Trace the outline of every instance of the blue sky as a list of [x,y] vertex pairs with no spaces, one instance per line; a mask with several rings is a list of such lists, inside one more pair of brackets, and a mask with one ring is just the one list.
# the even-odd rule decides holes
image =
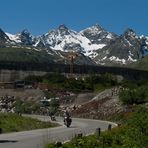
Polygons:
[[39,35],[47,32],[51,29],[56,28],[61,24],[66,24],[67,27],[77,31],[84,29],[92,25],[97,24],[101,25],[103,27],[108,31],[113,32],[120,34],[127,28],[133,28],[138,35],[145,34],[143,35],[148,35],[148,0],[0,0],[0,26],[4,31],[12,33],[16,33],[26,28],[34,35]]

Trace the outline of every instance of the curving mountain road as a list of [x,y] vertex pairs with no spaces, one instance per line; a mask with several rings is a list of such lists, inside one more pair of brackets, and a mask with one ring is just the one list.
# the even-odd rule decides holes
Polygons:
[[[83,119],[74,118],[72,124],[70,128],[65,127],[63,124],[63,119],[59,117],[58,116],[57,121],[60,124],[62,124],[62,126],[54,128],[42,129],[35,130],[29,131],[18,132],[14,133],[4,134],[0,134],[0,148],[43,148],[43,147],[47,142],[52,141],[62,141],[60,142],[66,141],[72,138],[77,134],[81,132],[84,135],[90,134],[95,132],[96,128],[101,128],[101,130],[105,130],[107,129],[109,124],[112,124],[112,128],[116,126],[116,124],[110,122],[97,120]],[[41,120],[46,121],[50,120],[49,117],[45,116],[42,116],[34,115],[33,118],[37,118]]]

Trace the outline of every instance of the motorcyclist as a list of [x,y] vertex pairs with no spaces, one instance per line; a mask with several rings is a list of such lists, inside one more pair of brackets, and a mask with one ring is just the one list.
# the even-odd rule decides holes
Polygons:
[[51,113],[50,111],[49,115],[52,121],[56,121],[55,117],[52,111]]
[[70,115],[68,111],[66,110],[65,110],[63,115],[64,117],[64,123],[68,128],[71,124],[72,120]]
[[64,119],[64,123],[66,119],[71,117],[70,116],[70,115],[68,111],[66,110],[65,110],[63,115]]
[[66,110],[65,110],[63,115],[65,119],[65,117],[70,117],[69,112]]

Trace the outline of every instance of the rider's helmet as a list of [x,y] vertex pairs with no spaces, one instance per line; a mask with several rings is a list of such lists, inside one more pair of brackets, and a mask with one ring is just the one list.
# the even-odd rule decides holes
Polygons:
[[65,110],[64,113],[64,117],[69,117],[70,116],[67,110]]

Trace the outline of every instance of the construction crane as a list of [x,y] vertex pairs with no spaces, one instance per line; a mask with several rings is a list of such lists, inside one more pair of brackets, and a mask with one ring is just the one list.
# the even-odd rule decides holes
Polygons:
[[72,75],[74,71],[74,61],[75,59],[78,55],[78,53],[74,52],[68,52],[68,56],[67,57],[70,62],[70,74]]
[[70,66],[69,69],[70,67],[69,71],[71,76],[73,75],[74,69],[74,61],[78,55],[78,53],[77,52],[69,51],[71,52],[67,52],[63,55],[64,59],[58,59],[57,61],[58,63],[62,63],[66,64],[67,62],[65,61],[69,61],[68,62]]

